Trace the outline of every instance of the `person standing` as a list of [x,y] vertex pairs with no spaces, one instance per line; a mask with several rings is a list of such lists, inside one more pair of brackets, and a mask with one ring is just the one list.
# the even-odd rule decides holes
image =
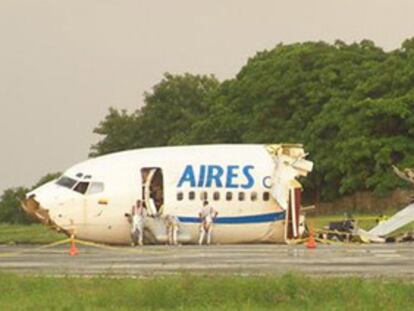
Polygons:
[[201,222],[200,228],[199,245],[202,245],[205,235],[207,235],[207,245],[210,245],[211,241],[211,237],[213,225],[214,220],[217,218],[218,212],[211,206],[210,206],[208,201],[204,201],[203,206],[199,213],[199,217]]
[[169,214],[164,216],[164,221],[166,229],[168,242],[169,245],[178,245],[178,231],[180,227],[180,223],[178,217],[174,215]]
[[132,206],[131,217],[131,235],[132,243],[130,243],[134,246],[137,244],[141,246],[143,245],[144,227],[145,223],[146,211],[143,204],[141,200],[137,200],[135,205]]

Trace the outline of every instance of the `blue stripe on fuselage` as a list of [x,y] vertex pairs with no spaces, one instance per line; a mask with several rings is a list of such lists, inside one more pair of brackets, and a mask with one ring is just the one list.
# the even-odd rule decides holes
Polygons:
[[[283,211],[281,212],[264,214],[256,215],[243,216],[229,217],[222,217],[218,216],[213,223],[217,224],[240,224],[259,223],[263,223],[276,221],[285,219],[285,212]],[[188,223],[200,223],[201,221],[199,217],[194,217],[178,216],[179,222]]]

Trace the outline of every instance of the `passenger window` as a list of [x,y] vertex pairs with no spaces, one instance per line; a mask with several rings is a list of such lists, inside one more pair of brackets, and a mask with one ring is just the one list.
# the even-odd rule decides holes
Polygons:
[[263,195],[263,201],[269,201],[270,197],[270,193],[268,192],[264,192]]
[[257,199],[257,192],[252,192],[251,195],[251,201],[256,201]]
[[81,182],[77,183],[77,184],[73,190],[82,194],[85,194],[88,188],[89,184],[89,182]]
[[189,200],[194,200],[195,198],[195,192],[194,191],[190,191],[189,194]]
[[226,199],[227,201],[231,201],[232,199],[232,194],[234,193],[230,192],[227,192],[226,195]]
[[245,193],[243,192],[239,192],[238,195],[238,200],[240,201],[244,201],[245,199]]
[[220,193],[216,191],[216,192],[213,193],[213,200],[217,201],[220,200]]
[[203,201],[208,200],[208,193],[206,191],[202,191],[200,194],[200,199]]
[[104,183],[100,182],[92,182],[89,188],[88,193],[89,194],[94,194],[103,192],[105,187],[104,188]]
[[182,201],[183,199],[183,192],[178,192],[177,195],[177,199],[178,201]]

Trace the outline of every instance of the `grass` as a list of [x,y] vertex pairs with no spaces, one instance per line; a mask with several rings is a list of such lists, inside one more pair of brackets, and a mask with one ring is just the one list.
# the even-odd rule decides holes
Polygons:
[[65,235],[57,232],[45,226],[40,224],[24,225],[20,225],[0,224],[0,244],[12,244],[16,243],[37,244],[45,244],[54,242],[65,238]]
[[114,279],[102,277],[94,278],[69,278],[26,277],[0,273],[0,310],[146,310],[290,310],[411,310],[414,303],[414,284],[403,280],[366,279],[356,278],[313,278],[290,274],[281,277],[263,276],[252,277],[232,276],[203,276],[185,275],[140,279]]

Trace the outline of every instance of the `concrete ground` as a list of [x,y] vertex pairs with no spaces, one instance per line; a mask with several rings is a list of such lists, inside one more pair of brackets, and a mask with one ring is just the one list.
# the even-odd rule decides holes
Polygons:
[[370,277],[377,276],[385,276],[414,278],[414,243],[404,243],[402,244],[336,245],[318,245],[317,249],[309,250],[303,245],[292,246],[284,245],[233,245],[195,246],[145,246],[140,248],[124,247],[109,247],[79,246],[80,254],[72,257],[68,255],[69,245],[63,245],[47,249],[41,249],[36,246],[22,245],[14,246],[0,245],[0,271],[7,271],[33,275],[81,275],[148,276],[156,274],[168,274],[181,272],[204,273],[267,274],[283,274],[289,271],[303,272],[310,275],[326,276],[330,275],[345,276],[350,275]]

